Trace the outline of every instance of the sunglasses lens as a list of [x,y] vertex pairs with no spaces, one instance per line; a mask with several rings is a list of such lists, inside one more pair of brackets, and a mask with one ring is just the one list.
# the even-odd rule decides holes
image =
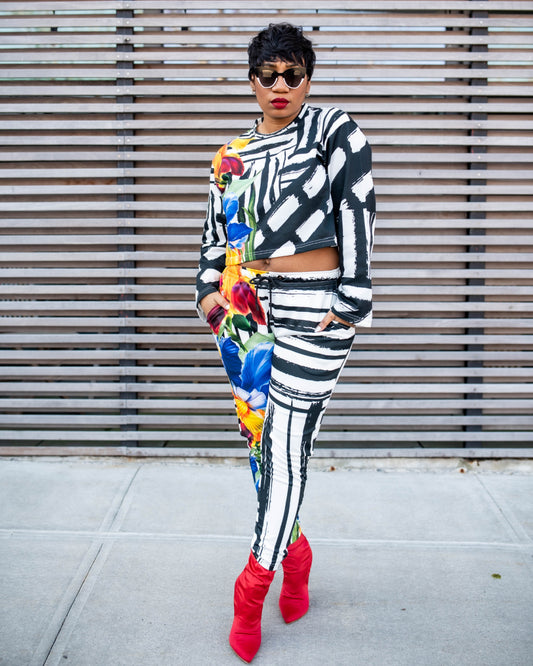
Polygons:
[[290,88],[298,88],[304,78],[305,74],[300,70],[289,69],[284,73],[284,77],[287,84]]
[[259,69],[257,72],[258,79],[262,86],[269,88],[273,86],[277,78],[278,74],[272,70],[266,69]]

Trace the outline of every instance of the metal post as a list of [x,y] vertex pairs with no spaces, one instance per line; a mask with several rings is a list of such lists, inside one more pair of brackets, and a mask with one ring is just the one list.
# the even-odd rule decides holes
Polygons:
[[[127,121],[134,119],[134,113],[117,113],[117,120],[124,121],[125,126],[117,131],[117,136],[125,137],[124,144],[118,145],[117,168],[122,169],[133,169],[134,161],[126,155],[134,150],[134,145],[128,144],[127,137],[133,136],[135,130],[127,127]],[[117,80],[117,87],[123,87],[127,92],[123,95],[119,93],[116,99],[117,103],[133,105],[135,98],[130,91],[134,84],[134,79],[128,77],[128,70],[133,69],[134,65],[132,61],[117,60],[116,67],[121,70]],[[133,369],[125,375],[121,376],[120,381],[122,385],[120,395],[121,400],[133,400],[137,398],[137,392],[125,390],[125,384],[136,381],[135,371],[136,359],[119,359],[119,366]],[[128,243],[128,236],[135,235],[135,227],[122,224],[117,229],[118,236],[124,236],[124,241],[118,245],[118,251],[133,252],[136,244]],[[134,219],[135,211],[127,208],[117,211],[117,218],[121,220]],[[134,201],[134,195],[120,191],[117,195],[117,201],[130,202]],[[133,334],[137,331],[134,326],[123,326],[119,328],[119,336]],[[134,48],[132,43],[117,44],[117,52],[133,52]],[[134,185],[134,177],[117,177],[117,185]],[[116,15],[121,18],[133,18],[134,14],[133,10],[117,10]],[[135,342],[126,342],[120,341],[119,350],[134,350],[136,346]],[[120,425],[120,431],[137,431],[138,427],[136,423]],[[117,27],[117,34],[133,35],[133,27]],[[120,408],[120,414],[129,416],[137,414],[137,408]],[[118,262],[119,267],[126,268],[135,268],[135,261],[127,260]],[[121,308],[119,312],[120,317],[125,318],[135,316],[136,312]],[[119,295],[122,302],[135,300],[136,296],[133,292]],[[137,282],[134,277],[119,278],[119,284],[131,285]],[[126,446],[138,446],[139,442],[132,434],[132,439],[121,442]]]
[[[470,171],[487,171],[487,162],[482,158],[486,153],[486,147],[482,145],[472,145],[470,151],[477,159],[469,164]],[[468,230],[468,236],[479,237],[479,242],[468,246],[468,252],[484,253],[486,248],[482,238],[485,234],[485,229],[473,227]],[[480,121],[487,120],[487,112],[474,111],[468,115],[471,121]],[[486,213],[482,211],[468,211],[468,218],[474,220],[482,220],[486,218]],[[486,104],[488,100],[487,96],[471,96],[469,102],[474,105]],[[467,286],[483,286],[486,281],[482,278],[467,278]],[[467,269],[485,269],[485,261],[472,261],[467,264]],[[484,302],[485,298],[482,294],[467,294],[467,302]],[[486,185],[486,179],[480,178],[477,173],[469,180],[469,185]],[[467,343],[466,351],[478,352],[483,351],[485,345]],[[487,61],[470,62],[470,69],[488,69]],[[480,408],[471,408],[467,407],[464,415],[481,416],[484,411]],[[475,128],[470,131],[472,137],[483,137],[487,135],[486,129]],[[469,360],[465,363],[467,368],[483,367],[483,360]],[[483,383],[483,377],[466,377],[466,384],[478,385]],[[467,328],[467,334],[481,336],[484,332],[484,327]],[[466,435],[464,447],[473,447],[482,448],[484,443],[477,441],[469,441]],[[485,27],[471,29],[471,35],[487,35],[489,30]],[[487,78],[470,79],[470,85],[487,86]],[[468,199],[472,202],[486,202],[486,195],[470,195]],[[470,52],[486,52],[488,49],[486,45],[474,45],[470,47]],[[479,400],[483,398],[483,393],[466,393],[466,400]],[[465,432],[478,432],[482,430],[481,425],[465,425]],[[472,11],[471,18],[488,18],[488,12]],[[468,312],[467,317],[483,318],[483,312]]]

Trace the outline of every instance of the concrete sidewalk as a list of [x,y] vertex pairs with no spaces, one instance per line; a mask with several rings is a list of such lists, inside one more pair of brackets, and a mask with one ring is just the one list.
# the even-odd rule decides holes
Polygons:
[[[232,583],[246,562],[255,513],[252,481],[245,463],[180,462],[176,460],[74,459],[0,459],[0,664],[8,666],[165,666],[178,665],[221,666],[241,663],[228,646],[227,637],[232,619]],[[446,470],[432,461],[401,470],[378,461],[366,469],[353,469],[345,462],[331,470],[329,462],[312,460],[301,519],[315,555],[311,578],[311,610],[294,625],[284,625],[277,604],[282,572],[276,576],[263,612],[263,644],[253,664],[304,666],[432,666],[437,665],[530,666],[533,662],[533,462],[526,462],[513,471],[508,467],[477,471],[449,463]]]

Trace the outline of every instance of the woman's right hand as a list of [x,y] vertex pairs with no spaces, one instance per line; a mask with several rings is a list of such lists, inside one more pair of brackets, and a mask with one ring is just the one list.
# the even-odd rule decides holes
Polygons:
[[199,304],[206,317],[216,305],[223,307],[226,311],[229,307],[229,303],[219,291],[217,291],[209,294],[202,299]]

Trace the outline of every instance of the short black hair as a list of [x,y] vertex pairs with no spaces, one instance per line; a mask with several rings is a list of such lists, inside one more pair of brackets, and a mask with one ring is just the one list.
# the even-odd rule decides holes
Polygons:
[[274,62],[278,60],[289,63],[293,62],[305,66],[307,75],[310,80],[314,70],[316,58],[311,41],[303,35],[302,28],[288,23],[271,23],[268,27],[260,31],[250,42],[248,47],[249,65],[248,79],[250,79],[257,68],[266,62]]

